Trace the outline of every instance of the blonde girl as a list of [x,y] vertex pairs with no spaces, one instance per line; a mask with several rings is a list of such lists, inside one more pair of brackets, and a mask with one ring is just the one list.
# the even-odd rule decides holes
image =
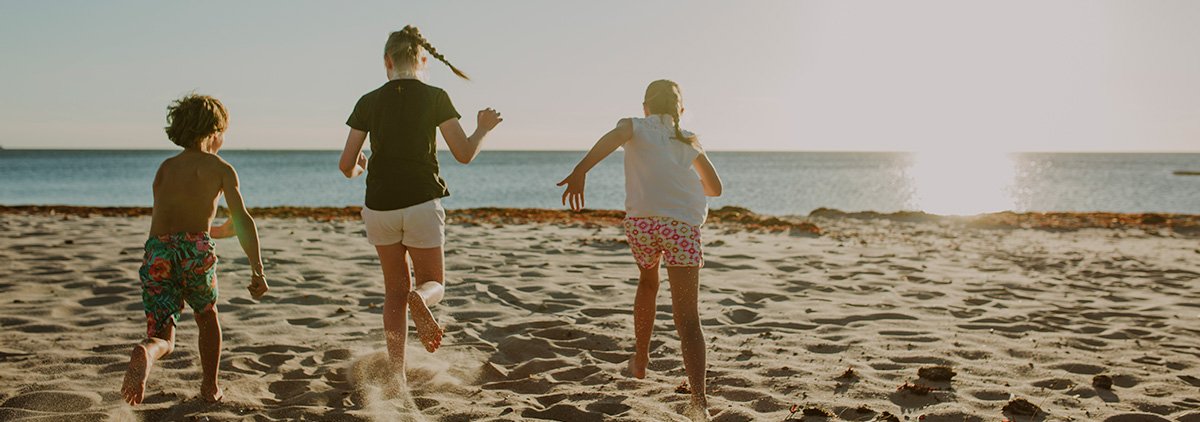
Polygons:
[[[367,172],[365,205],[362,211],[368,241],[375,246],[381,262],[385,285],[383,316],[388,352],[396,372],[403,378],[405,343],[407,332],[407,311],[411,312],[421,343],[431,353],[440,346],[443,332],[428,308],[442,299],[445,282],[443,256],[445,213],[439,199],[450,193],[439,174],[435,130],[439,129],[454,158],[465,165],[478,155],[485,136],[502,121],[500,114],[491,108],[478,111],[476,131],[468,137],[459,122],[460,117],[446,92],[421,81],[429,55],[442,62],[460,77],[468,80],[464,73],[446,60],[413,25],[391,33],[385,44],[383,60],[389,81],[360,98],[346,123],[350,128],[339,166],[345,177],[352,178]],[[369,160],[362,150],[369,134],[372,153]],[[416,288],[411,277],[407,258],[411,258]]]
[[640,272],[639,283],[634,305],[635,352],[628,363],[632,376],[644,378],[649,359],[650,334],[653,328],[656,296],[659,285],[659,262],[665,261],[671,289],[673,318],[680,339],[684,365],[692,393],[692,404],[701,410],[707,409],[705,390],[705,344],[698,315],[698,275],[703,262],[700,229],[707,215],[707,196],[719,196],[722,191],[721,180],[695,135],[680,128],[679,119],[684,110],[680,89],[676,83],[668,80],[656,80],[647,87],[644,99],[644,118],[625,118],[599,140],[569,175],[557,185],[566,187],[561,200],[577,212],[584,207],[584,191],[587,172],[619,147],[625,148],[626,207],[625,232]]

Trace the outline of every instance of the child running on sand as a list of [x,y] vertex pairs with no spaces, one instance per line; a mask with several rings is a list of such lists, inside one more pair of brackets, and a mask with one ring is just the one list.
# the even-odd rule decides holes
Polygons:
[[[468,80],[466,75],[447,61],[413,25],[388,36],[383,56],[388,82],[360,98],[347,121],[350,131],[338,166],[348,179],[367,172],[365,205],[362,210],[368,241],[375,246],[381,262],[385,286],[383,317],[389,357],[397,376],[404,380],[404,361],[407,326],[406,310],[411,312],[418,335],[426,350],[433,352],[440,346],[443,333],[428,307],[442,299],[445,281],[443,258],[445,214],[439,199],[450,194],[439,174],[435,129],[439,129],[455,159],[464,164],[470,163],[479,153],[483,139],[502,119],[499,113],[489,108],[478,112],[476,131],[468,137],[459,122],[459,114],[444,90],[421,82],[429,55],[446,64],[458,76]],[[411,258],[418,285],[413,289],[407,258]],[[371,156],[369,160],[362,151],[369,133]]]
[[649,359],[650,335],[653,327],[659,281],[658,269],[660,258],[666,263],[671,292],[674,322],[680,339],[684,365],[692,391],[692,404],[706,416],[705,374],[706,368],[705,345],[698,315],[698,276],[702,261],[700,228],[707,215],[706,196],[720,196],[722,189],[720,178],[694,134],[680,129],[679,119],[684,110],[678,84],[668,80],[656,80],[647,87],[643,103],[645,118],[628,118],[619,120],[616,127],[602,137],[568,176],[557,185],[567,185],[561,200],[577,212],[584,207],[584,191],[587,172],[619,147],[625,148],[626,206],[625,231],[640,273],[634,308],[635,352],[628,364],[632,376],[644,378]]
[[[218,292],[214,238],[237,236],[250,261],[251,279],[248,289],[256,300],[269,291],[263,272],[255,223],[244,206],[235,169],[216,154],[225,142],[223,136],[228,124],[228,112],[219,100],[208,96],[188,95],[174,102],[168,109],[166,132],[170,140],[185,150],[161,163],[153,183],[153,209],[149,238],[145,244],[144,261],[139,271],[142,288],[142,299],[147,319],[147,339],[134,346],[121,392],[125,401],[133,406],[142,402],[149,371],[155,362],[173,351],[175,344],[175,327],[184,302],[192,308],[199,331],[199,350],[203,376],[199,395],[210,403],[221,400],[223,395],[218,383],[218,366],[222,341],[216,306]],[[223,193],[231,215],[224,225],[210,229],[219,198]]]

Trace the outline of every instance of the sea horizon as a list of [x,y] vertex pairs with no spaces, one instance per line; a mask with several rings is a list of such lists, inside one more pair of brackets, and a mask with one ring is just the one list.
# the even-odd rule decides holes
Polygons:
[[[712,209],[733,205],[766,215],[803,216],[818,208],[879,212],[916,211],[942,215],[972,215],[996,212],[1098,212],[1200,214],[1200,199],[1195,194],[1200,177],[1183,174],[1200,170],[1200,153],[1052,153],[1046,152],[969,154],[914,152],[794,151],[713,151],[709,155],[727,184],[724,196],[708,199]],[[157,164],[179,149],[5,149],[0,156],[0,205],[151,206],[150,186]],[[451,194],[442,201],[446,208],[561,208],[561,188],[555,186],[583,155],[583,151],[537,151],[486,150],[470,165],[457,164],[447,151],[439,151],[442,173]],[[361,205],[365,186],[364,179],[345,179],[336,168],[339,150],[230,150],[222,150],[222,156],[238,169],[249,206],[339,207]],[[623,151],[601,162],[588,178],[587,207],[591,209],[624,209]]]

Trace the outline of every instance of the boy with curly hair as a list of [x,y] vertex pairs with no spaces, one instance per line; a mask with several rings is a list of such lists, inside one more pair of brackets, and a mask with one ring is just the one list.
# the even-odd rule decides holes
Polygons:
[[[169,106],[166,131],[169,139],[185,150],[161,163],[153,183],[153,214],[143,262],[139,272],[147,324],[147,338],[134,346],[121,391],[124,400],[133,406],[142,402],[149,371],[155,362],[171,352],[175,344],[175,325],[185,302],[192,308],[199,331],[199,350],[203,375],[199,396],[210,402],[220,401],[224,395],[217,383],[221,343],[221,331],[215,306],[218,292],[215,264],[217,259],[213,239],[237,235],[251,265],[251,281],[247,289],[256,300],[269,291],[264,275],[255,223],[246,210],[238,185],[238,175],[233,167],[217,155],[224,142],[223,136],[228,124],[228,112],[220,101],[212,97],[192,94],[177,100]],[[231,217],[221,226],[211,227],[219,198],[224,193]]]

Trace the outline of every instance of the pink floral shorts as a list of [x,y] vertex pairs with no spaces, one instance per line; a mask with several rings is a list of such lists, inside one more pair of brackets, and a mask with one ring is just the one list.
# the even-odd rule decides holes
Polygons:
[[625,232],[636,262],[641,268],[657,268],[661,255],[667,267],[703,267],[702,246],[699,227],[667,217],[627,217],[624,221]]

